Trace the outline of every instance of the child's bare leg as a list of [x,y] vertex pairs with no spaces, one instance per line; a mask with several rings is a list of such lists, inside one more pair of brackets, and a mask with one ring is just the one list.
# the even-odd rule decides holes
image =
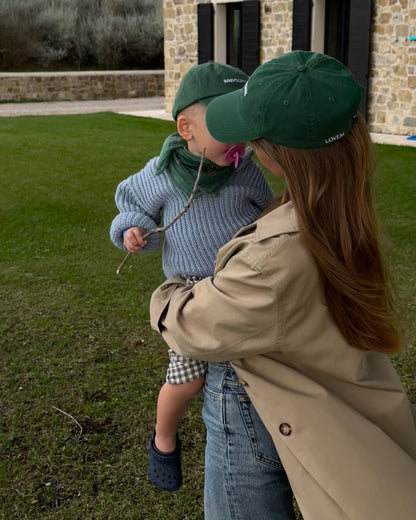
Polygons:
[[165,383],[160,391],[158,399],[156,427],[155,445],[158,450],[166,453],[173,452],[176,447],[176,438],[177,430],[181,421],[192,398],[199,392],[203,385],[205,377],[203,376],[188,383],[180,384],[173,384]]

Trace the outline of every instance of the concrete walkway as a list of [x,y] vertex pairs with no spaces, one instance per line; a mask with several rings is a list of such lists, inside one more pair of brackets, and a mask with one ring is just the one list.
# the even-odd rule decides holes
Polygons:
[[[148,117],[167,120],[172,120],[171,114],[166,112],[164,106],[164,97],[149,97],[147,98],[117,99],[105,100],[77,101],[36,102],[20,103],[0,103],[0,117],[9,117],[35,115],[73,114],[94,113],[109,111],[125,115]],[[406,136],[371,133],[374,143],[416,147],[416,139],[409,140]]]
[[171,115],[165,112],[164,105],[164,97],[149,97],[145,98],[120,99],[100,100],[76,101],[35,102],[15,103],[0,103],[0,117],[6,117],[68,114],[74,114],[95,113],[109,111],[121,114],[138,116],[151,117],[161,119],[172,120]]
[[392,145],[405,146],[416,147],[416,135],[415,138],[409,139],[405,136],[399,135],[392,135],[375,133],[371,133],[371,136],[374,143],[381,144],[388,144]]

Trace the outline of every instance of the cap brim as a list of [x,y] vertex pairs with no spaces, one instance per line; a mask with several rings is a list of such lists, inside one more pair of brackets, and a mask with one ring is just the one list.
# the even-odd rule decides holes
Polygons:
[[212,100],[207,107],[206,116],[206,121],[207,127],[210,133],[216,140],[224,143],[243,142],[249,141],[262,136],[257,134],[244,106],[244,89],[240,89],[235,91],[219,96]]
[[215,96],[211,96],[199,100],[199,103],[203,105],[204,106],[208,106],[211,102],[213,100],[217,97]]

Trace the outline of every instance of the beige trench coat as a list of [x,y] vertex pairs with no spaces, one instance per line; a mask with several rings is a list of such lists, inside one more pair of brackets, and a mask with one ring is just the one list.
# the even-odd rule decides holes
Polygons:
[[162,333],[169,346],[179,354],[210,361],[230,361],[273,439],[285,468],[304,520],[416,520],[416,432],[414,412],[388,357],[382,354],[355,349],[348,345],[331,319],[322,293],[316,264],[301,242],[292,203],[287,203],[240,231],[218,254],[214,278],[204,279],[191,288],[185,287],[177,280],[169,280],[154,292],[150,306],[152,327]]

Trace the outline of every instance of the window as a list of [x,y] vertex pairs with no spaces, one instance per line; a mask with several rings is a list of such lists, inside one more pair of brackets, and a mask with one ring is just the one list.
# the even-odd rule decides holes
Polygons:
[[260,16],[260,1],[247,0],[242,2],[231,1],[227,2],[217,1],[207,4],[198,4],[198,62],[202,63],[211,59],[219,62],[226,63],[240,68],[248,74],[252,73],[259,64]]
[[348,55],[349,29],[350,5],[350,0],[332,0],[326,2],[325,11],[325,33],[324,52],[329,55],[337,59],[343,63],[347,63]]
[[226,63],[236,67],[241,68],[241,53],[242,25],[241,20],[242,2],[236,3],[228,3],[226,6]]

